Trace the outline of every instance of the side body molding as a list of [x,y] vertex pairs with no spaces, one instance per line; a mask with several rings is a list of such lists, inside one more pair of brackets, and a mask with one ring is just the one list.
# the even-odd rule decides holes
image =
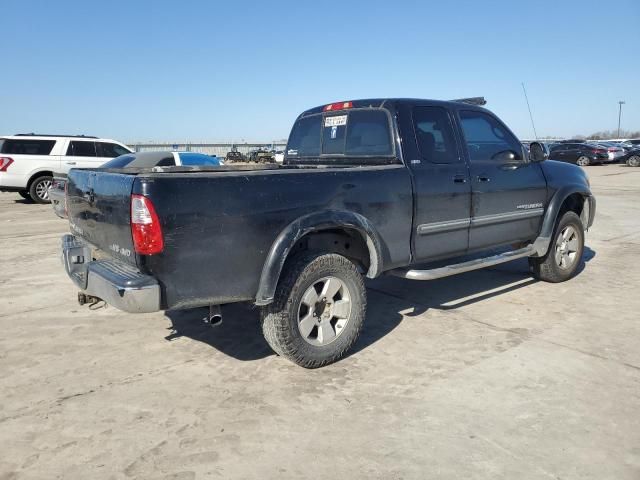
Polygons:
[[538,257],[543,256],[547,253],[550,243],[557,218],[563,203],[569,196],[576,193],[581,195],[584,199],[586,208],[583,211],[582,220],[585,230],[591,226],[595,215],[596,203],[595,198],[586,185],[574,184],[572,185],[566,185],[557,190],[549,202],[544,217],[540,233],[534,243],[534,246]]
[[288,225],[278,236],[271,247],[264,264],[256,297],[256,305],[265,305],[270,303],[273,299],[279,278],[286,259],[292,248],[298,240],[307,234],[316,231],[344,228],[358,231],[368,248],[370,265],[366,277],[373,278],[381,274],[382,264],[382,247],[380,239],[373,226],[367,219],[358,213],[338,210],[330,210],[310,214],[299,218]]

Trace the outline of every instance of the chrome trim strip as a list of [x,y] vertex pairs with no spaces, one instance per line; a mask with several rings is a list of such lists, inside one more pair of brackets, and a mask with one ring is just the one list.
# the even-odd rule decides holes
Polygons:
[[479,226],[483,226],[511,221],[537,217],[544,215],[544,208],[537,208],[520,211],[516,211],[497,214],[487,215],[470,218],[422,224],[417,227],[417,234],[422,235],[440,233],[457,230],[469,227]]
[[437,222],[426,224],[419,225],[417,229],[418,234],[422,235],[434,233],[438,233],[466,228],[470,226],[471,222],[470,217],[465,219],[461,219],[449,221]]
[[521,211],[509,212],[505,213],[473,217],[471,220],[471,226],[482,226],[506,222],[514,220],[518,220],[537,217],[544,214],[544,208],[537,208]]

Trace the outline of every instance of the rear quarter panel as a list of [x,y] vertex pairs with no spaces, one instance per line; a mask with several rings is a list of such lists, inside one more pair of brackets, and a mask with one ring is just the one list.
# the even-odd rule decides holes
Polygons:
[[151,198],[161,221],[164,235],[165,248],[162,254],[140,258],[140,269],[155,276],[163,286],[166,308],[185,308],[217,303],[253,300],[257,292],[262,269],[269,250],[280,232],[289,224],[300,217],[325,210],[344,210],[359,213],[373,224],[382,242],[383,270],[409,263],[412,208],[412,191],[408,172],[402,165],[380,167],[285,170],[266,171],[157,175],[139,178],[134,187],[134,193],[145,194]]

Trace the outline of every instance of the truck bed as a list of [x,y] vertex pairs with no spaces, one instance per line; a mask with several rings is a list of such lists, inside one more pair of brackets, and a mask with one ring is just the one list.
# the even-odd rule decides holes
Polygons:
[[[158,280],[162,290],[163,308],[185,308],[255,299],[262,270],[270,250],[289,226],[289,232],[301,218],[321,212],[354,212],[368,219],[379,236],[382,270],[403,266],[409,263],[413,207],[411,180],[406,168],[401,165],[357,166],[336,166],[227,165],[219,167],[157,167],[150,169],[72,170],[69,176],[68,197],[69,219],[72,232],[96,248]],[[130,194],[144,195],[152,200],[161,223],[165,247],[162,253],[155,255],[139,255],[135,253],[131,236],[130,213]]]

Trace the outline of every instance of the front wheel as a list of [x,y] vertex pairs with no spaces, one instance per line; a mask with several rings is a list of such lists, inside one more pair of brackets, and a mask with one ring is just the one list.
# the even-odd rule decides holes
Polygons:
[[362,276],[353,262],[338,254],[311,253],[292,259],[286,266],[277,288],[273,302],[262,309],[261,317],[263,333],[268,343],[276,353],[305,368],[318,368],[339,360],[356,342],[363,324],[366,310],[366,292]]
[[580,264],[583,255],[584,245],[584,231],[582,223],[578,215],[572,211],[564,213],[557,224],[547,254],[543,257],[529,259],[531,269],[535,277],[546,282],[556,283],[566,281],[574,276]]
[[640,156],[636,155],[632,155],[634,156],[629,157],[627,161],[627,164],[632,167],[636,167],[640,166]]
[[589,157],[585,156],[581,156],[577,159],[576,164],[583,167],[588,166],[591,164]]
[[30,197],[34,202],[42,204],[50,203],[48,190],[51,186],[53,180],[51,176],[44,175],[37,178],[32,182],[29,189],[29,193]]

